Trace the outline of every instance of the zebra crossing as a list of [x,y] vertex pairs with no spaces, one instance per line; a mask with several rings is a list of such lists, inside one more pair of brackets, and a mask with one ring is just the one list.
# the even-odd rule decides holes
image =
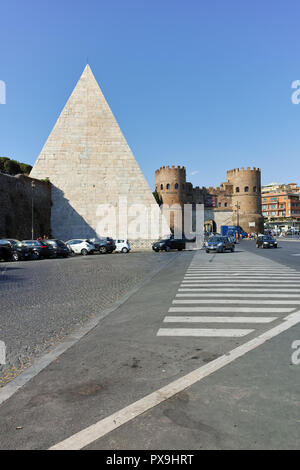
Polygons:
[[269,325],[277,321],[284,320],[286,316],[299,309],[300,301],[300,273],[291,268],[285,267],[271,261],[261,261],[244,264],[235,260],[229,264],[227,259],[222,256],[214,259],[213,263],[205,262],[201,256],[196,255],[188,268],[166,315],[163,320],[164,325],[157,331],[157,336],[180,337],[196,337],[235,338],[247,336],[263,325]]

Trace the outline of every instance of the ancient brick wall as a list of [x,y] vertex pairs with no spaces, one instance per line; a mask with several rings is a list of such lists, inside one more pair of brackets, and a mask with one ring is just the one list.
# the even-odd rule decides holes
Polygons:
[[[22,175],[12,176],[0,173],[0,238],[31,239],[32,213],[32,195],[33,197],[33,206],[34,238],[45,235],[50,236],[51,198],[51,184]],[[35,186],[32,190],[31,184],[33,180]]]

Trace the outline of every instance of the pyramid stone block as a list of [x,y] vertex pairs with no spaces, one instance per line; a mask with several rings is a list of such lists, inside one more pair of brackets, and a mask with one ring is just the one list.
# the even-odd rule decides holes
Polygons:
[[[61,113],[32,170],[30,176],[41,179],[49,178],[52,184],[52,207],[51,220],[52,236],[66,240],[73,238],[86,238],[108,234],[102,232],[103,220],[103,205],[108,203],[113,210],[109,211],[112,218],[116,215],[116,236],[124,234],[124,227],[118,218],[120,197],[126,198],[128,208],[133,204],[142,204],[147,208],[143,210],[149,214],[146,225],[150,223],[150,211],[157,210],[157,204],[137,162],[134,157],[99,87],[88,64],[84,70],[74,90]],[[149,242],[170,231],[164,219],[147,231],[146,238]],[[125,225],[131,222],[128,217]]]

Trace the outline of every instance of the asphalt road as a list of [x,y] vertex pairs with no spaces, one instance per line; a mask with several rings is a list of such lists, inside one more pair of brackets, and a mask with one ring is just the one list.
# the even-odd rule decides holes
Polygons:
[[[31,380],[0,406],[0,449],[46,449],[70,438],[66,448],[109,449],[299,449],[299,376],[300,366],[292,362],[293,342],[300,339],[300,323],[284,319],[298,317],[300,294],[299,258],[293,255],[300,253],[300,244],[285,242],[276,250],[256,250],[253,242],[247,240],[238,245],[235,253],[208,255],[204,252],[184,252],[171,255],[170,262],[115,310],[101,320],[97,326]],[[95,427],[86,434],[85,429],[96,423]],[[226,361],[221,368],[220,361]]]

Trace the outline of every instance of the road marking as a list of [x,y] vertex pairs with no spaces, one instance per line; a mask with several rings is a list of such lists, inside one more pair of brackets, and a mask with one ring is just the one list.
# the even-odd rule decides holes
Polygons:
[[292,256],[300,256],[300,253],[296,253],[298,254],[292,254]]
[[[184,279],[222,279],[224,278],[224,274],[220,274],[216,275],[212,274],[203,274],[199,275],[186,275],[185,274]],[[273,275],[272,273],[272,279],[279,280],[283,279],[287,279],[300,280],[300,275],[288,275],[284,276],[280,275]],[[266,275],[238,275],[239,280],[240,279],[266,279]]]
[[225,354],[214,360],[200,367],[178,379],[122,409],[71,436],[50,448],[52,450],[80,450],[109,433],[132,420],[179,393],[241,357],[300,322],[300,311],[288,316],[284,322]]
[[273,321],[277,319],[277,317],[239,317],[217,316],[213,316],[209,317],[205,316],[166,316],[163,321],[167,323],[172,322],[179,323],[183,322],[192,323],[268,323]]
[[[253,284],[253,283],[261,285],[261,280],[255,279],[246,280],[242,279],[236,279],[233,283],[233,279],[223,280],[216,280],[214,283],[213,279],[207,280],[188,279],[188,280],[184,279],[181,283],[197,283],[199,284],[201,280],[201,284],[208,283],[212,283],[213,285],[218,284],[224,284],[228,283],[233,285],[242,284]],[[272,285],[277,284],[275,285],[287,284],[295,286],[298,286],[300,283],[295,283],[295,281],[284,280],[280,281],[277,280],[273,282],[272,280],[269,280],[265,283],[264,281],[264,286],[267,285]]]
[[265,293],[272,292],[296,292],[300,294],[300,289],[286,289],[282,288],[272,289],[273,288],[267,289],[263,288],[251,287],[245,286],[247,287],[239,287],[241,288],[231,287],[226,288],[220,287],[208,288],[204,287],[194,288],[185,288],[186,285],[184,285],[183,288],[179,288],[178,291],[181,292],[250,292],[248,293],[255,292],[267,292]]
[[291,308],[279,307],[280,308],[274,307],[236,307],[232,306],[228,307],[211,307],[205,306],[207,307],[170,307],[168,312],[202,312],[208,313],[206,312],[243,313],[290,313],[295,309]]
[[211,298],[220,297],[245,297],[249,298],[253,297],[258,298],[264,297],[273,298],[300,298],[300,294],[283,294],[263,293],[265,294],[259,293],[254,293],[256,294],[248,293],[241,293],[237,294],[231,293],[216,293],[216,292],[212,294],[206,293],[199,293],[181,294],[177,294],[176,297],[213,297]]
[[[266,304],[275,305],[300,305],[300,300],[290,300],[292,301],[286,300],[281,301],[279,300],[258,300],[232,299],[217,299],[213,300],[214,304],[251,304],[257,304],[261,305],[263,304],[268,305]],[[192,304],[211,303],[211,299],[187,299],[185,300],[173,300],[172,303],[175,304]]]
[[198,337],[242,337],[247,335],[251,333],[256,330],[250,329],[219,329],[211,328],[207,329],[189,328],[162,328],[158,330],[157,336],[178,336],[189,337],[193,336]]

